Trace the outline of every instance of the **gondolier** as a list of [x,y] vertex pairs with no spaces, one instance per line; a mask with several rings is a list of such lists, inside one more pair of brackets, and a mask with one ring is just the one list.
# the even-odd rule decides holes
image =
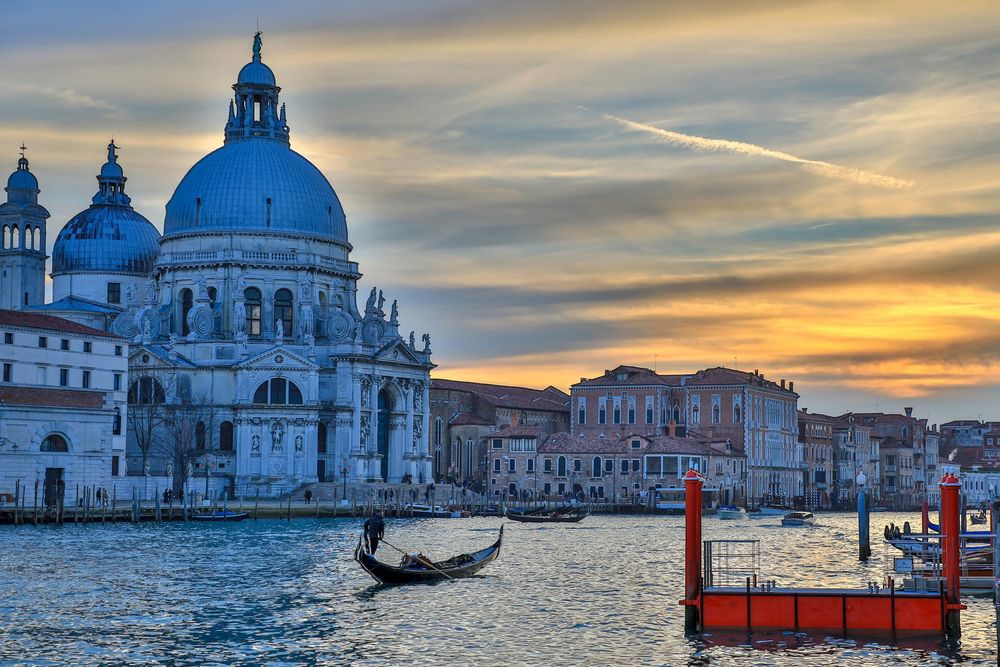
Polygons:
[[379,542],[384,536],[385,528],[385,524],[380,510],[375,510],[373,516],[364,522],[364,533],[368,546],[369,553],[375,554],[377,550]]

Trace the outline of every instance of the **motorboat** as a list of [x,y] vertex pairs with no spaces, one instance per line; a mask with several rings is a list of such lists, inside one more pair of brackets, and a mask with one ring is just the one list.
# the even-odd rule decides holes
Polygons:
[[798,526],[815,525],[815,516],[810,512],[793,511],[788,513],[783,517],[781,522],[783,526]]
[[530,523],[575,523],[580,521],[588,514],[578,508],[572,507],[564,507],[551,510],[538,509],[520,512],[512,511],[507,511],[507,517],[517,522]]
[[746,518],[747,514],[746,510],[741,507],[729,505],[724,505],[718,507],[717,515],[719,519],[728,520]]
[[501,526],[498,538],[493,545],[473,553],[454,556],[444,561],[435,562],[420,554],[406,554],[399,566],[390,565],[379,560],[365,548],[363,534],[355,550],[355,559],[374,579],[383,584],[396,584],[425,583],[469,577],[482,569],[498,557],[503,537],[503,526]]
[[758,508],[757,512],[763,516],[784,516],[794,511],[791,507],[779,505],[765,505]]
[[461,517],[461,512],[455,511],[437,505],[433,506],[426,504],[409,504],[403,507],[405,513],[414,517],[437,518],[457,518]]

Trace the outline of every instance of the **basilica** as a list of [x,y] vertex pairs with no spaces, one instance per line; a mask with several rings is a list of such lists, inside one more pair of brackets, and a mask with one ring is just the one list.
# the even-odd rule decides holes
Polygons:
[[[260,34],[254,37],[251,60],[239,72],[228,107],[223,145],[197,162],[181,180],[167,204],[162,234],[132,206],[116,144],[110,142],[91,205],[62,226],[52,250],[52,301],[44,304],[45,209],[24,209],[20,229],[31,229],[31,242],[5,252],[12,269],[0,291],[1,307],[58,317],[105,332],[128,343],[128,411],[126,446],[128,474],[172,477],[208,468],[214,482],[234,494],[274,496],[314,482],[429,482],[433,478],[428,447],[430,335],[401,334],[399,305],[377,289],[358,295],[359,265],[351,260],[345,212],[329,181],[310,161],[290,148],[290,130],[274,72],[262,61]],[[179,425],[169,420],[144,424],[136,415],[152,415],[159,404],[185,407],[198,419],[192,430],[194,457],[177,457]],[[28,164],[23,157],[12,179],[27,180]]]

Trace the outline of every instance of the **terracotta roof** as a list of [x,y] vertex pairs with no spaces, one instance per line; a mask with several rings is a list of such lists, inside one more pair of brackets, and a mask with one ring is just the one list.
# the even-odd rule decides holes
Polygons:
[[702,370],[686,379],[685,386],[712,385],[744,385],[748,384],[765,387],[776,390],[794,393],[789,389],[760,375],[754,373],[721,367],[716,367]]
[[689,437],[682,438],[663,435],[660,435],[649,438],[650,443],[644,453],[688,454],[699,455],[710,455],[709,446],[705,443]]
[[949,427],[961,427],[980,426],[985,425],[978,420],[954,420],[940,424],[940,428]]
[[15,386],[0,386],[0,404],[11,405],[29,405],[34,406],[97,409],[103,408],[105,404],[105,392],[79,390],[62,388],[21,387]]
[[880,450],[889,449],[913,449],[913,447],[907,442],[892,436],[884,436],[882,437],[872,436],[873,439],[877,438],[879,440],[879,446]]
[[0,309],[0,326],[12,326],[39,329],[57,332],[117,339],[124,340],[107,332],[82,325],[69,320],[44,314]]
[[826,423],[835,423],[837,419],[829,415],[818,413],[812,413],[800,408],[798,411],[798,417],[799,421],[808,421]]
[[540,428],[531,426],[513,425],[515,426],[506,426],[501,428],[494,432],[484,435],[481,439],[486,440],[493,438],[535,438],[540,440],[545,436]]
[[452,426],[466,425],[489,426],[493,426],[492,422],[470,412],[460,412],[447,422]]
[[909,423],[920,420],[913,417],[908,417],[904,414],[892,413],[874,413],[852,412],[843,416],[846,417],[853,415],[855,418],[871,424],[878,423]]
[[439,379],[431,379],[431,389],[457,391],[472,393],[500,407],[527,410],[553,411],[568,412],[570,403],[570,396],[551,385],[542,390],[521,387]]
[[[616,386],[649,385],[679,386],[681,375],[661,375],[648,368],[634,366],[622,365],[607,371],[599,377],[583,380],[571,386],[574,388],[596,386]],[[619,374],[626,374],[626,378],[622,380],[617,379]]]

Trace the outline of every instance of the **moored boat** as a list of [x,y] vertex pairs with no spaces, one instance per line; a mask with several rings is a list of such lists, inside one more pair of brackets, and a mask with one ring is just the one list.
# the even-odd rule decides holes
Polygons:
[[748,514],[744,508],[736,506],[728,506],[724,505],[718,507],[717,515],[719,519],[729,520],[745,518]]
[[363,569],[379,582],[385,584],[393,584],[426,583],[468,577],[478,572],[498,557],[503,537],[503,526],[501,526],[496,542],[487,548],[468,554],[461,554],[440,562],[433,562],[419,554],[404,556],[404,562],[397,567],[381,562],[365,548],[363,536],[359,540],[354,556]]
[[241,521],[249,517],[249,512],[218,511],[216,512],[195,514],[191,516],[191,520],[200,521],[229,522]]
[[535,510],[527,512],[512,512],[508,511],[507,517],[513,521],[527,523],[575,523],[580,521],[588,514],[576,508],[558,508],[550,511],[543,511]]
[[435,505],[434,507],[426,504],[411,504],[403,507],[405,513],[414,517],[437,518],[457,518],[461,517],[461,512],[457,511],[453,511],[447,508]]
[[782,519],[782,526],[796,526],[815,525],[815,518],[813,514],[809,512],[794,511],[786,514]]

